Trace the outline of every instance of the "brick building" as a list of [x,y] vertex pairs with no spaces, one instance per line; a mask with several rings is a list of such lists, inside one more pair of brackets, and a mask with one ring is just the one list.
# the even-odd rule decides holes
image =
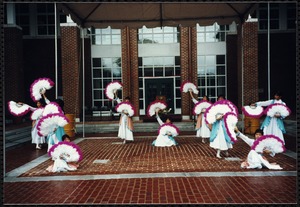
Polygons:
[[[292,111],[296,110],[295,96],[296,50],[295,23],[295,4],[271,4],[273,13],[279,12],[272,20],[270,39],[271,75],[268,79],[267,62],[268,55],[267,48],[267,35],[264,18],[265,4],[261,4],[250,20],[240,25],[233,23],[229,25],[221,25],[215,24],[203,27],[196,25],[192,27],[181,27],[144,28],[135,29],[127,27],[122,29],[102,29],[90,28],[82,30],[74,23],[68,21],[64,15],[60,14],[60,24],[58,30],[58,47],[56,51],[53,29],[54,24],[49,17],[53,17],[53,4],[8,4],[7,9],[7,18],[4,26],[5,36],[5,99],[25,102],[33,105],[29,92],[30,84],[39,77],[48,77],[55,81],[55,50],[58,58],[57,85],[57,95],[54,89],[47,92],[48,99],[52,100],[58,97],[65,101],[65,113],[74,114],[81,121],[84,108],[87,115],[102,108],[113,110],[115,104],[106,98],[104,92],[105,87],[109,82],[117,80],[122,82],[123,88],[120,97],[130,96],[133,104],[136,108],[135,120],[146,120],[146,110],[149,103],[155,99],[162,98],[167,102],[172,114],[179,119],[186,120],[192,119],[192,104],[189,94],[181,93],[180,89],[181,83],[188,80],[196,84],[200,91],[198,95],[199,99],[207,94],[213,102],[221,93],[238,106],[240,113],[242,106],[255,101],[268,99],[268,84],[270,80],[271,96],[277,90],[281,90],[284,94],[283,98]],[[12,12],[14,18],[9,17]],[[14,80],[13,84],[8,80]],[[7,119],[11,118],[8,114]]]

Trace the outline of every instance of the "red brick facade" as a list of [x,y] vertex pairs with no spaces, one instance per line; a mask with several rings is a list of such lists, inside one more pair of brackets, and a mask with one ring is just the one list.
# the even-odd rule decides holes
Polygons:
[[81,86],[80,85],[80,81],[81,59],[81,47],[80,34],[79,30],[77,26],[61,26],[61,46],[62,54],[61,52],[62,58],[62,79],[63,91],[64,109],[66,114],[74,114],[79,117],[81,107],[80,106],[81,98],[82,98],[80,90]]
[[[25,102],[25,93],[26,89],[24,87],[24,79],[23,56],[23,43],[22,30],[17,27],[5,27],[4,31],[4,35],[5,49],[4,47],[5,69],[6,67],[5,74],[6,79],[5,84],[5,95],[6,101],[18,101]],[[10,81],[13,80],[13,82]]]
[[[189,81],[197,85],[197,36],[197,32],[195,27],[181,27],[180,34],[181,32],[180,41],[180,45],[181,67],[181,83],[186,82],[184,81]],[[182,105],[181,107],[183,119],[190,119],[187,117],[192,115],[192,111],[193,103],[191,102],[191,98],[189,94],[187,93],[182,93]],[[197,97],[197,95],[194,96]]]
[[243,48],[243,69],[244,67],[243,76],[243,93],[239,94],[244,96],[244,105],[246,105],[250,103],[252,103],[258,100],[258,23],[256,22],[247,22],[243,24],[243,36],[242,34],[243,40],[242,44]]
[[135,29],[131,29],[127,27],[128,28],[122,29],[121,45],[122,47],[122,71],[123,97],[124,99],[126,96],[130,96],[131,102],[134,106],[136,110],[136,112],[134,116],[134,119],[138,120],[139,118],[139,98],[138,65],[138,49],[137,30]]

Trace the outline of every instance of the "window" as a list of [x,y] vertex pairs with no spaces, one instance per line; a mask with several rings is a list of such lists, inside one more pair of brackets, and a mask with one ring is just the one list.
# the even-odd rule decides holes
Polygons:
[[225,55],[200,55],[202,56],[198,56],[197,62],[198,74],[198,86],[200,89],[200,94],[199,94],[201,98],[205,95],[207,95],[210,99],[210,100],[214,102],[217,98],[218,95],[222,94],[226,96],[226,66]]
[[95,45],[120,45],[121,43],[121,30],[119,29],[111,29],[111,27],[109,27],[105,29],[97,29],[93,28],[91,29],[92,33],[92,44]]
[[228,33],[229,29],[229,25],[218,25],[217,23],[213,24],[214,25],[200,27],[198,23],[197,26],[197,42],[222,42],[226,41],[226,34]]
[[[281,30],[295,29],[296,25],[296,4],[294,3],[271,3],[269,4],[270,8],[270,30],[276,31]],[[268,27],[268,4],[266,3],[261,3],[263,4],[259,4],[258,14],[259,24],[259,30],[262,31],[267,31]]]
[[179,33],[177,27],[167,27],[159,28],[161,27],[151,28],[146,28],[144,25],[143,28],[139,29],[138,32],[138,43],[141,44],[149,44],[168,43],[175,43],[179,42]]
[[[55,24],[54,7],[54,3],[41,3],[37,4],[23,3],[15,3],[16,13],[16,24],[22,27],[23,35],[38,36],[51,36],[55,35]],[[66,23],[66,15],[61,12],[59,16],[58,23]],[[60,28],[58,25],[57,31],[59,36],[60,32]]]
[[106,107],[112,108],[112,102],[106,97],[105,93],[105,89],[108,84],[113,81],[120,81],[120,83],[122,78],[121,69],[121,57],[113,57],[109,58],[93,58],[92,61],[92,65],[93,69],[92,71],[92,75],[93,83],[92,81],[93,89],[93,107],[97,107],[99,108],[103,106],[108,106]]
[[143,83],[145,78],[156,78],[154,77],[160,78],[162,77],[175,78],[175,90],[180,92],[177,94],[176,92],[175,98],[175,102],[179,104],[175,106],[178,108],[182,107],[181,106],[181,102],[180,83],[180,58],[181,57],[178,56],[174,57],[139,57],[139,89],[140,109],[144,109],[144,100],[143,93],[144,87]]
[[30,35],[30,19],[29,4],[17,4],[15,5],[16,13],[16,24],[23,28],[22,29],[23,35]]

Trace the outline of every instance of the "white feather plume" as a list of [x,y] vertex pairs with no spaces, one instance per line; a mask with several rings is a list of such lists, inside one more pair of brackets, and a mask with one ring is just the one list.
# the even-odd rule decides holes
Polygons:
[[114,81],[110,83],[106,86],[105,91],[105,93],[108,99],[113,100],[114,98],[114,94],[117,90],[121,90],[122,89],[122,85],[121,83],[117,81]]
[[59,105],[55,102],[51,102],[45,106],[42,116],[45,116],[49,114],[63,113],[63,112]]
[[201,101],[197,103],[196,103],[193,110],[194,114],[197,115],[201,113],[202,112],[206,112],[204,111],[212,105],[213,104],[207,101]]
[[54,131],[54,129],[56,129],[59,127],[57,126],[64,127],[69,122],[67,118],[66,118],[64,114],[49,114],[47,115],[42,117],[37,125],[38,133],[41,136],[46,136]]
[[50,89],[54,86],[54,82],[51,79],[47,78],[40,78],[36,80],[31,84],[30,91],[31,98],[33,99],[34,103],[35,102],[41,99],[42,97],[41,93],[42,94],[46,92],[45,91]]
[[273,117],[277,114],[278,114],[283,117],[286,117],[290,115],[290,109],[286,106],[283,104],[273,104],[269,106],[268,106],[266,110],[267,117],[268,116]]
[[135,111],[133,105],[129,103],[125,102],[122,102],[120,103],[115,107],[116,111],[120,113],[125,112],[123,113],[128,113],[128,114],[130,117],[134,115],[135,113]]
[[30,106],[26,104],[20,104],[13,101],[9,101],[8,104],[8,108],[11,114],[15,116],[22,116],[26,114],[30,111]]
[[179,134],[179,130],[178,129],[175,125],[171,124],[164,124],[160,126],[159,131],[158,133],[162,135],[167,135],[172,134],[172,136],[177,136]]
[[234,114],[236,113],[231,112],[224,114],[224,121],[227,133],[231,140],[231,141],[236,142],[237,140],[236,134],[234,130],[236,126],[237,122],[238,124],[238,119],[236,115]]
[[150,104],[148,107],[147,111],[147,115],[151,117],[151,116],[155,115],[157,109],[158,110],[162,110],[166,109],[167,105],[163,102],[157,101],[155,101],[151,103]]
[[188,90],[192,90],[194,92],[192,93],[198,94],[199,92],[195,84],[194,84],[190,82],[187,82],[183,83],[183,84],[181,88],[181,91],[186,93],[190,91]]
[[204,114],[206,123],[211,124],[212,124],[217,121],[218,116],[223,115],[225,115],[227,113],[232,112],[232,110],[229,106],[228,104],[214,104],[208,108]]
[[51,156],[53,160],[57,159],[62,158],[67,162],[75,162],[79,161],[80,157],[80,155],[77,150],[77,149],[71,146],[72,145],[63,144],[59,144],[59,145],[55,147],[53,151],[51,151]]
[[253,106],[255,107],[251,106],[244,106],[242,109],[245,115],[251,117],[258,118],[262,116],[264,109],[262,106],[255,106],[257,107]]
[[30,118],[32,119],[30,120],[36,120],[42,117],[43,111],[44,111],[44,107],[40,107],[42,108],[37,108],[37,109],[33,111]]

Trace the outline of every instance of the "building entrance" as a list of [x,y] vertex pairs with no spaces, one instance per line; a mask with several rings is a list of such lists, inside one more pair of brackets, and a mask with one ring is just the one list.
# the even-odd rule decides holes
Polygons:
[[145,103],[146,109],[152,101],[159,100],[163,101],[167,103],[167,109],[172,108],[172,110],[168,113],[173,114],[174,114],[174,82],[173,78],[163,78],[159,79],[145,79]]

